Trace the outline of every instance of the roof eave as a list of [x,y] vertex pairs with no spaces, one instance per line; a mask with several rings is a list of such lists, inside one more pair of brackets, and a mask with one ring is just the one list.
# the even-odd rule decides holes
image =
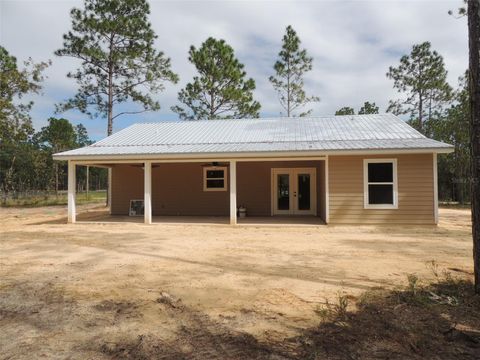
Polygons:
[[90,161],[104,161],[127,160],[153,160],[196,159],[200,160],[211,159],[242,159],[255,158],[302,157],[315,157],[331,155],[370,155],[393,154],[407,154],[434,153],[441,154],[454,152],[454,147],[438,147],[436,148],[419,148],[377,149],[355,149],[325,150],[297,151],[275,151],[253,152],[238,152],[216,153],[179,153],[149,154],[116,154],[106,155],[102,154],[88,155],[62,155],[62,153],[54,154],[52,159],[60,161]]

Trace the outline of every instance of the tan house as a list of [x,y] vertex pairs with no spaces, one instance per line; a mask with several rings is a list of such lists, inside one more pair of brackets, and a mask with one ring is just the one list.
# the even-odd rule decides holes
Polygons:
[[109,167],[110,185],[111,215],[126,215],[138,211],[143,214],[145,223],[152,224],[152,216],[229,216],[231,224],[236,224],[239,211],[248,217],[269,216],[317,217],[321,222],[334,224],[343,223],[434,224],[438,223],[437,154],[452,152],[453,146],[427,138],[392,114],[376,115],[259,119],[160,122],[133,125],[87,147],[55,154],[54,160],[69,160],[68,221],[75,222],[75,169],[77,165]]

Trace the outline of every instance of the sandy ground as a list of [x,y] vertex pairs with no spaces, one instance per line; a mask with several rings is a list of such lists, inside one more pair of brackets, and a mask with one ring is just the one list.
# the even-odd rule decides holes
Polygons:
[[[416,273],[425,283],[434,276],[425,264],[434,259],[441,269],[461,273],[472,272],[472,253],[469,210],[440,209],[440,226],[327,226],[287,227],[202,225],[194,224],[157,224],[149,226],[137,223],[65,224],[65,210],[62,206],[30,209],[0,209],[0,359],[50,358],[95,359],[118,358],[124,344],[135,347],[146,338],[155,338],[160,358],[176,358],[179,353],[191,355],[187,358],[237,358],[249,343],[257,350],[245,358],[267,358],[259,344],[270,341],[281,341],[317,324],[319,319],[314,310],[327,298],[334,302],[339,292],[349,294],[352,300],[365,290],[374,287],[390,288],[406,284],[406,274]],[[271,354],[268,358],[282,358]]]

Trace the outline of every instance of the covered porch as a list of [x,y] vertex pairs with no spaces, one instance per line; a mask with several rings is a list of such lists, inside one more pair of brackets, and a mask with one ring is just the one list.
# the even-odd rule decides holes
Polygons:
[[[146,224],[183,224],[280,225],[320,225],[328,222],[328,156],[302,158],[232,159],[150,160],[110,161],[69,161],[68,222],[73,223],[77,221],[94,222],[142,222]],[[97,214],[77,214],[75,203],[75,170],[77,166],[88,166],[109,167],[109,203],[108,210]],[[131,216],[131,201],[140,201],[143,211],[143,216]],[[239,217],[240,212],[246,212],[246,217]]]
[[[319,216],[303,216],[299,217],[287,216],[248,216],[244,218],[237,217],[237,225],[248,226],[277,226],[308,227],[325,225],[325,223]],[[152,225],[158,224],[159,225],[213,225],[226,226],[230,225],[230,220],[228,216],[152,216]],[[144,224],[144,217],[136,217],[124,215],[111,215],[107,207],[100,210],[88,210],[77,214],[77,222],[82,223],[90,223],[92,224],[101,223]]]

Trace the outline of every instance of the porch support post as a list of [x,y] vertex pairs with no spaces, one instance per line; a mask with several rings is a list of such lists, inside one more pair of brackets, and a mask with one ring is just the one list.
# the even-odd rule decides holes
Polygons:
[[151,161],[146,161],[144,164],[144,220],[145,224],[152,224],[152,205],[151,201],[152,185],[152,165]]
[[109,213],[112,214],[112,205],[111,207],[112,201],[112,167],[110,166],[107,171],[108,171],[107,176],[108,174],[108,179],[107,198],[107,206],[109,210]]
[[330,208],[329,205],[329,159],[327,154],[324,164],[325,168],[324,175],[325,173],[325,180],[324,178],[325,184],[325,223],[328,224],[329,222],[329,212]]
[[236,183],[236,161],[231,159],[230,164],[230,224],[232,225],[236,225],[237,223],[237,206]]
[[434,224],[438,224],[439,219],[438,212],[438,181],[437,160],[437,153],[433,153],[433,176],[434,202]]
[[69,160],[68,163],[68,223],[75,223],[76,221],[76,166],[75,162]]

